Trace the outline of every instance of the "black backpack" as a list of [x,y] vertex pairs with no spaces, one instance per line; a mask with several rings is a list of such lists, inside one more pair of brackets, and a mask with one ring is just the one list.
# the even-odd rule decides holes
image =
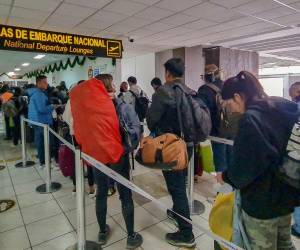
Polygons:
[[130,91],[134,97],[135,99],[135,110],[138,115],[140,121],[142,121],[146,118],[147,110],[148,112],[149,103],[149,99],[145,96],[144,95],[142,90],[140,94],[141,95],[137,95],[132,91]]
[[187,142],[191,142],[198,143],[206,140],[209,135],[211,131],[211,119],[209,110],[202,100],[198,97],[195,91],[180,83],[175,83],[174,88],[176,95],[177,110],[180,129],[182,134],[182,138]]

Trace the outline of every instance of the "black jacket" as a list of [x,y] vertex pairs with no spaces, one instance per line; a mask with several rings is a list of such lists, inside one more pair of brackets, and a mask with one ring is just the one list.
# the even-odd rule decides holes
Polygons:
[[295,190],[281,182],[276,175],[277,170],[282,161],[291,132],[293,126],[299,116],[297,104],[288,101],[281,98],[269,98],[267,99],[254,102],[248,107],[240,122],[239,129],[233,148],[234,152],[232,165],[223,173],[224,180],[236,188],[241,190],[242,208],[246,213],[255,218],[262,219],[269,219],[293,213],[293,209],[300,199]]
[[180,136],[180,129],[178,119],[176,103],[176,98],[175,91],[173,88],[175,82],[170,82],[160,87],[153,95],[152,98],[152,102],[150,107],[148,110],[146,119],[148,127],[150,131],[155,133],[156,137],[165,133],[173,133]]

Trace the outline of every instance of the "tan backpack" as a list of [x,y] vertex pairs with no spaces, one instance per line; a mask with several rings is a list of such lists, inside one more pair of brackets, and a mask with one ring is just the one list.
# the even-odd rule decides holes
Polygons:
[[172,170],[178,171],[187,168],[188,164],[188,160],[187,147],[185,142],[179,137],[171,133],[167,133],[160,136],[154,138],[149,136],[142,138],[139,149],[136,155],[136,159],[140,164],[153,169]]

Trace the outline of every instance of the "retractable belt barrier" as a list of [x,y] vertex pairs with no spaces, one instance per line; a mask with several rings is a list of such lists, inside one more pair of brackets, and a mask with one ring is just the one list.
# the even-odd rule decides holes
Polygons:
[[[76,180],[77,201],[78,212],[77,217],[78,223],[78,243],[73,247],[67,249],[76,249],[81,250],[88,249],[89,244],[95,242],[90,242],[86,241],[85,222],[84,209],[85,211],[84,202],[84,196],[83,173],[83,169],[81,164],[80,159],[81,158],[100,171],[111,178],[133,191],[141,195],[154,203],[161,209],[165,211],[169,209],[170,210],[167,206],[142,189],[132,182],[122,176],[116,172],[105,165],[96,160],[92,157],[82,152],[76,148],[71,144],[64,139],[52,129],[47,126],[47,125],[34,122],[27,119],[22,119],[25,121],[33,125],[46,127],[48,132],[50,132],[55,136],[61,141],[75,153],[76,175]],[[197,228],[222,246],[228,249],[233,250],[244,250],[244,249],[224,239],[201,226],[195,223],[172,210],[171,211],[183,220]],[[213,137],[209,137],[210,140],[229,145],[233,145],[233,141],[221,138]],[[98,249],[101,249],[100,245]]]

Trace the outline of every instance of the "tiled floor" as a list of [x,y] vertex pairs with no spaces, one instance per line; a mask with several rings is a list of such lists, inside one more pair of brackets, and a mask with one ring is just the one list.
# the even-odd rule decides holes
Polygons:
[[[18,203],[13,209],[0,214],[0,250],[7,250],[63,250],[76,243],[76,197],[71,195],[72,185],[70,180],[64,177],[57,171],[53,173],[53,180],[62,183],[62,189],[52,194],[37,194],[34,188],[43,183],[44,172],[33,167],[22,169],[15,169],[13,162],[6,163],[5,159],[17,158],[20,154],[20,147],[14,148],[10,156],[10,150],[2,150],[9,145],[0,138],[0,152],[5,152],[3,161],[8,167],[0,172],[0,199],[7,198],[14,199]],[[166,219],[166,213],[151,202],[138,195],[134,195],[135,203],[135,228],[144,236],[144,243],[140,249],[149,250],[175,250],[176,248],[169,245],[165,242],[164,237],[167,232],[175,231],[174,226]],[[136,184],[155,197],[170,208],[172,203],[166,190],[163,178],[159,171],[152,171],[137,164],[133,174],[133,179]],[[126,234],[124,222],[121,212],[120,202],[116,194],[108,199],[108,210],[107,221],[113,231],[105,250],[125,250]],[[207,200],[216,193],[214,178],[209,175],[204,175],[195,186],[195,197],[206,205],[206,212],[200,216],[192,216],[193,221],[208,230],[208,218],[211,205]],[[95,213],[95,200],[86,197],[86,225],[87,239],[97,241],[98,226]],[[213,241],[198,229],[194,229],[194,233],[197,238],[197,250],[213,250]],[[296,242],[300,250],[300,241]]]

